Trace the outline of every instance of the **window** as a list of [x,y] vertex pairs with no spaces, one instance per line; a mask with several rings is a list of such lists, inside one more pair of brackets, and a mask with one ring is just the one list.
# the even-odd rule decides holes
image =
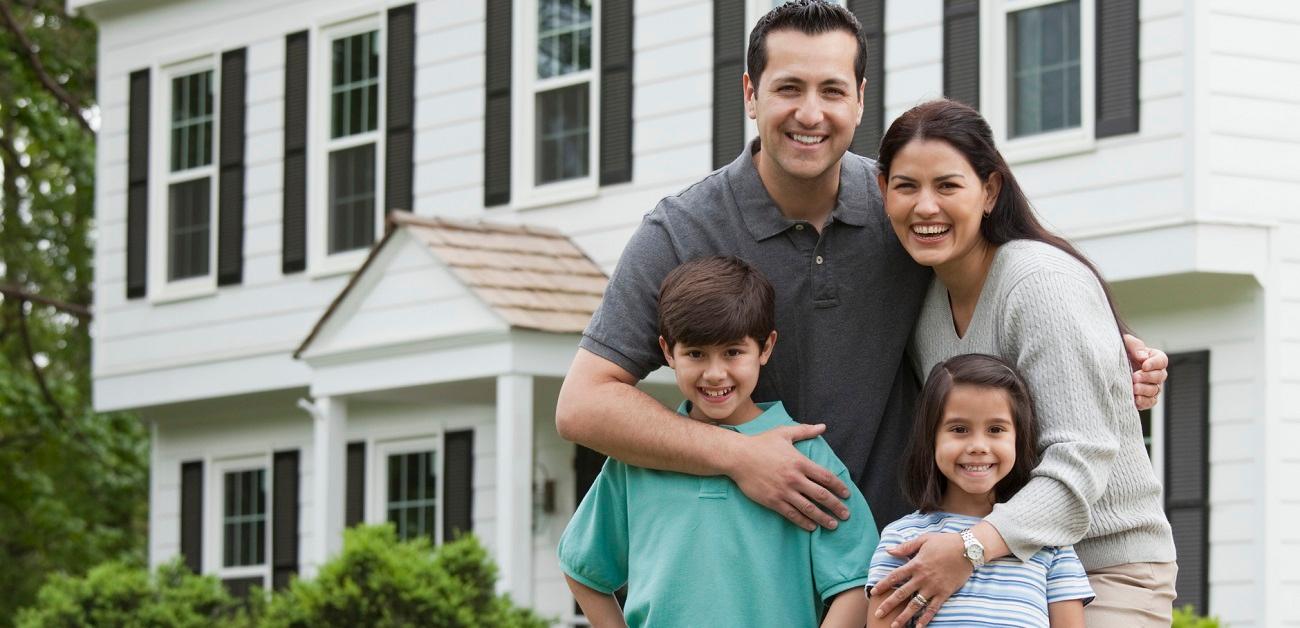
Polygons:
[[222,567],[238,567],[262,565],[266,562],[267,516],[267,490],[265,468],[224,473],[222,523]]
[[384,121],[384,89],[385,37],[379,15],[322,29],[317,50],[317,102],[323,103],[316,116],[316,145],[324,148],[314,152],[312,170],[315,174],[309,196],[324,200],[309,203],[308,207],[323,207],[325,212],[321,220],[308,220],[310,259],[313,272],[328,274],[353,270],[364,258],[381,230],[383,189]]
[[430,450],[389,455],[387,462],[387,479],[388,487],[386,501],[387,520],[395,525],[398,537],[403,540],[421,536],[435,538],[437,506],[437,475],[435,471],[435,453]]
[[205,294],[215,290],[215,276],[216,164],[218,129],[219,73],[215,71],[216,57],[205,57],[161,68],[158,89],[154,90],[153,107],[152,137],[153,171],[160,183],[153,187],[151,205],[161,210],[150,214],[149,235],[149,264],[153,298],[168,300]]
[[981,38],[983,53],[980,99],[985,113],[1009,161],[1022,161],[1059,156],[1089,150],[1094,146],[1094,32],[1095,0],[1004,0],[981,4]]
[[522,97],[516,99],[517,140],[518,152],[513,185],[518,191],[523,205],[550,203],[594,194],[596,189],[598,97],[599,66],[598,3],[593,0],[533,0],[519,3],[517,19],[524,37],[518,38],[523,53],[517,55]]

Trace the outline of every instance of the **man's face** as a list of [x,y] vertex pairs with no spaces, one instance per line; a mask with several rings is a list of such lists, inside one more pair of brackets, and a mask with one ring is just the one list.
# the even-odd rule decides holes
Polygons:
[[[766,37],[767,64],[756,86],[746,74],[743,79],[748,116],[756,120],[761,144],[759,158],[767,161],[765,170],[783,179],[809,180],[824,176],[838,176],[838,163],[850,144],[863,112],[863,84],[856,81],[854,70],[857,47],[856,39],[847,32],[838,30],[817,35],[808,35],[796,30],[771,31]],[[780,185],[781,181],[764,180],[767,185]]]

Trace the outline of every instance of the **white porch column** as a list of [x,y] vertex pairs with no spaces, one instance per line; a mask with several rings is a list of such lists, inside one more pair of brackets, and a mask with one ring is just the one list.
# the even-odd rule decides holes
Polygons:
[[327,560],[341,551],[344,515],[345,471],[345,431],[347,419],[347,407],[345,399],[334,397],[321,397],[315,401],[313,439],[313,471],[312,502],[315,515],[312,527],[311,547],[306,556],[309,567],[304,570],[304,577],[314,577],[317,569]]
[[532,496],[533,444],[533,381],[531,376],[508,374],[497,377],[496,412],[497,478],[496,501],[496,558],[500,568],[499,592],[508,592],[515,602],[523,606],[530,606],[532,602]]

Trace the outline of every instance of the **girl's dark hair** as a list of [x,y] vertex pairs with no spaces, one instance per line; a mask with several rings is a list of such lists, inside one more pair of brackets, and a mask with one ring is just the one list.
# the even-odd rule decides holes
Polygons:
[[1005,391],[1010,402],[1015,436],[1016,459],[1011,471],[994,486],[994,501],[1005,502],[1027,484],[1038,461],[1037,445],[1038,433],[1031,394],[1023,378],[1015,368],[1001,358],[983,354],[964,354],[942,361],[932,369],[921,393],[908,450],[904,461],[903,492],[916,508],[924,513],[940,510],[948,479],[937,468],[935,449],[938,430],[942,422],[948,397],[954,386],[961,384]]
[[892,123],[881,140],[878,161],[880,172],[888,180],[892,163],[897,153],[913,140],[935,140],[947,143],[963,155],[982,182],[987,182],[994,172],[1000,175],[1001,189],[993,209],[981,222],[981,234],[991,244],[1000,245],[1012,240],[1034,240],[1052,245],[1073,257],[1090,269],[1097,278],[1108,301],[1117,326],[1121,333],[1129,333],[1129,329],[1120,316],[1108,285],[1094,265],[1067,240],[1049,231],[1040,223],[1027,198],[995,144],[990,126],[975,109],[956,101],[941,99],[922,103],[904,113]]

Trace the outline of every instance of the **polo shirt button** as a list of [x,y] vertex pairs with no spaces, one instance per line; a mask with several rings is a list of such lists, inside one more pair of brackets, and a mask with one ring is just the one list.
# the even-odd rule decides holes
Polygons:
[[815,260],[816,264],[820,265],[823,264],[823,260],[824,261],[822,256],[816,256]]
[[804,225],[802,224],[796,224],[795,227],[796,230],[801,231],[804,229]]

